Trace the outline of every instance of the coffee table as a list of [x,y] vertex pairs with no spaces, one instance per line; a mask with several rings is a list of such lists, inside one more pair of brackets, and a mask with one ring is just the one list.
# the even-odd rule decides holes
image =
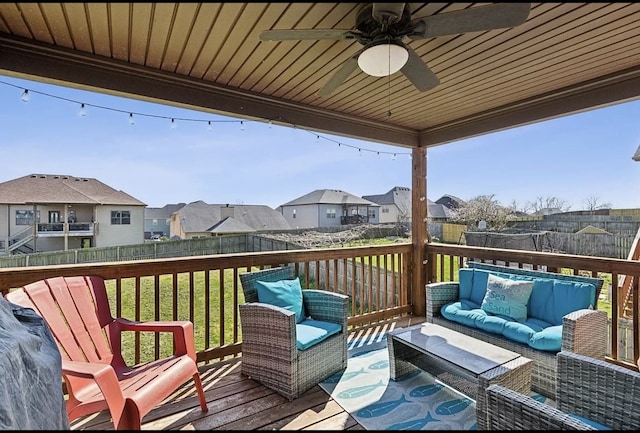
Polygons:
[[529,396],[531,388],[531,377],[532,361],[515,352],[510,351],[433,323],[424,323],[387,332],[387,345],[389,353],[390,377],[393,380],[418,368],[425,371],[444,383],[475,400],[476,406],[477,428],[483,430],[487,428],[485,389],[492,384],[499,384]]

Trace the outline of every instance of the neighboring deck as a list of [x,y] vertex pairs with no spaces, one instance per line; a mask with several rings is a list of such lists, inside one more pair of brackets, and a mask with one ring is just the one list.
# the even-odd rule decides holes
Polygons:
[[[317,385],[292,402],[240,373],[241,357],[207,365],[200,368],[209,409],[208,413],[202,413],[199,407],[192,382],[190,381],[166,401],[143,418],[142,430],[301,430],[305,429],[320,430],[360,430],[364,429],[327,394]],[[389,330],[424,322],[425,318],[409,316],[372,327],[350,332],[349,341],[374,341]],[[107,412],[103,412],[99,414],[79,419],[71,423],[72,430],[114,429]]]

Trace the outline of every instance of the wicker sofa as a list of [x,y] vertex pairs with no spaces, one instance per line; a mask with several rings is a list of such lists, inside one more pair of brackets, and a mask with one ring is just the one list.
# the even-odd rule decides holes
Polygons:
[[605,361],[563,351],[557,354],[558,372],[557,379],[556,408],[538,401],[530,397],[499,385],[491,385],[486,389],[487,413],[487,425],[489,430],[593,430],[600,429],[604,426],[616,430],[640,430],[640,413],[637,409],[640,405],[640,373],[630,369]]
[[[597,300],[603,283],[603,279],[573,275],[567,275],[541,271],[507,267],[470,261],[459,271],[459,281],[426,284],[426,320],[521,354],[533,361],[532,376],[532,390],[554,399],[557,373],[556,354],[561,350],[571,351],[598,359],[605,359],[607,343],[607,314],[597,310]],[[528,319],[519,323],[503,324],[501,329],[518,327],[535,335],[555,333],[557,347],[540,347],[530,342],[535,338],[525,341],[516,341],[510,332],[499,333],[494,322],[501,320],[482,310],[480,304],[486,292],[488,273],[510,280],[534,281],[528,306]],[[541,315],[545,316],[543,321],[535,319]],[[490,326],[475,327],[488,322]],[[460,310],[451,314],[452,309]]]

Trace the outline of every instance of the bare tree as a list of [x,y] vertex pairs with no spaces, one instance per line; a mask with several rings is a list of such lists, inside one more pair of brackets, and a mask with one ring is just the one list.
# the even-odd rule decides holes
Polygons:
[[608,209],[612,207],[611,203],[600,203],[600,200],[598,196],[593,195],[591,196],[590,196],[585,199],[584,204],[585,210],[592,211],[599,209]]
[[509,205],[508,208],[513,215],[517,215],[519,211],[520,212],[526,212],[526,207],[521,207],[515,199],[513,199]]
[[499,230],[505,228],[508,220],[512,213],[510,208],[502,206],[498,201],[494,199],[494,194],[490,195],[481,195],[468,200],[466,204],[462,205],[457,209],[453,211],[453,220],[467,225],[468,229],[477,229],[479,221],[485,221],[489,230]]
[[527,202],[526,209],[532,212],[537,212],[543,209],[559,209],[562,213],[567,211],[572,207],[567,201],[554,196],[548,196],[544,198],[540,196],[531,202]]

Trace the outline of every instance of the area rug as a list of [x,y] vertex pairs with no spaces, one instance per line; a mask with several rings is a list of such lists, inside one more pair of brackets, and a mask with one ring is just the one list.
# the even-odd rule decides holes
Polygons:
[[[385,340],[377,344],[350,349],[347,369],[328,378],[320,384],[321,388],[331,396],[343,409],[349,413],[367,430],[476,430],[475,401],[462,394],[425,372],[418,370],[403,376],[396,381],[389,379],[389,360]],[[533,395],[537,400],[544,401],[544,396]]]

